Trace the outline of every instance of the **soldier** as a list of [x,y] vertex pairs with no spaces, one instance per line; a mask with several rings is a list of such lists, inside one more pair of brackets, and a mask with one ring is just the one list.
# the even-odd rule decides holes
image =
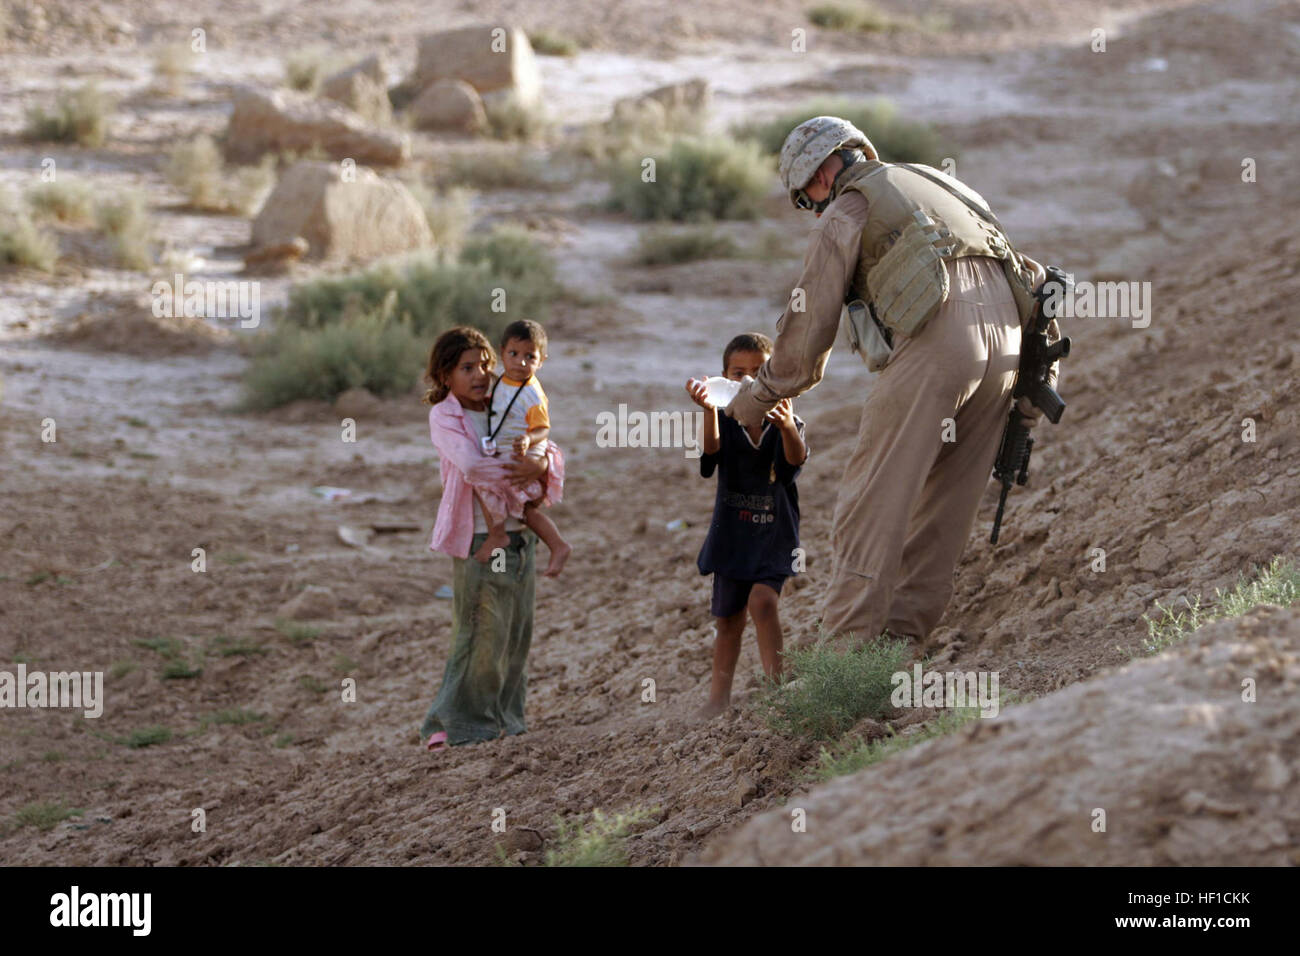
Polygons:
[[[883,164],[865,134],[843,119],[821,115],[796,126],[781,149],[780,174],[795,207],[817,212],[796,296],[779,320],[773,354],[725,410],[742,425],[756,425],[779,400],[800,395],[821,381],[846,300],[865,299],[875,311],[850,308],[850,342],[879,373],[863,409],[857,445],[846,467],[834,514],[832,576],[821,620],[825,631],[869,640],[883,632],[922,640],[934,629],[951,597],[954,576],[994,462],[1010,408],[1024,322],[1032,309],[1032,292],[1044,279],[1042,267],[1015,252],[981,196],[930,166]],[[1041,412],[1022,398],[1017,409],[1032,425]]]

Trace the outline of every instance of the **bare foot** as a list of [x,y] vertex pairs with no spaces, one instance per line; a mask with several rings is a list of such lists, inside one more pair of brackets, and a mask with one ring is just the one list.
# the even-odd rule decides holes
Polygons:
[[552,577],[556,576],[562,571],[563,567],[571,553],[572,549],[566,542],[561,542],[557,548],[551,551],[549,564],[543,575],[545,576]]
[[720,702],[711,700],[696,712],[696,717],[700,719],[711,719],[723,713],[729,708],[730,704],[729,700]]
[[503,528],[498,530],[490,530],[486,539],[474,556],[477,561],[486,564],[492,559],[494,551],[498,548],[506,548],[509,543],[509,537]]

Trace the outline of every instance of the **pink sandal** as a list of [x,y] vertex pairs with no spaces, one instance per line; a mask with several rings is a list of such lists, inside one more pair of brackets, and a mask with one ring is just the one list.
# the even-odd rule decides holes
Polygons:
[[447,740],[447,734],[441,731],[432,733],[425,745],[426,750],[430,752],[435,752],[447,749],[448,745]]

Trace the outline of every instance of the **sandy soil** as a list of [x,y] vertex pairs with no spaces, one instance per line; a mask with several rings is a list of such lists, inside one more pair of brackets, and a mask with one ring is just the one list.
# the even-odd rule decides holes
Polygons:
[[[744,703],[759,663],[750,638],[737,676],[740,706],[708,725],[691,720],[707,689],[711,647],[707,581],[694,568],[713,493],[681,451],[597,448],[595,416],[606,409],[688,408],[679,382],[713,368],[726,337],[745,328],[770,329],[796,276],[805,221],[784,206],[775,188],[761,227],[787,231],[791,257],[761,269],[725,261],[645,270],[625,263],[640,227],[590,210],[586,192],[486,196],[477,209],[486,216],[546,214],[566,281],[609,301],[560,311],[550,325],[553,356],[543,375],[571,477],[555,517],[576,548],[561,580],[540,580],[526,736],[428,757],[414,731],[445,662],[450,562],[425,550],[439,487],[418,399],[388,402],[343,445],[333,411],[307,402],[263,416],[233,412],[246,359],[220,334],[75,323],[79,317],[129,314],[142,280],[77,258],[54,277],[0,268],[0,476],[0,661],[109,673],[104,717],[11,710],[0,721],[0,820],[33,800],[61,800],[85,814],[42,835],[26,827],[0,834],[0,858],[30,864],[489,863],[497,858],[491,811],[549,836],[556,815],[652,806],[657,815],[629,846],[634,864],[673,864],[799,790],[815,749],[768,732]],[[719,84],[718,121],[802,99],[819,86],[886,95],[962,144],[959,174],[991,200],[1019,243],[1039,260],[1067,264],[1078,277],[1151,281],[1155,313],[1146,330],[1115,319],[1078,320],[1062,387],[1070,407],[1060,428],[1043,427],[1031,487],[1014,491],[1002,542],[990,549],[991,487],[958,574],[956,596],[927,650],[958,666],[1000,669],[1005,687],[1042,695],[1126,662],[1153,604],[1231,584],[1251,564],[1293,547],[1300,492],[1293,307],[1300,242],[1279,211],[1294,194],[1296,9],[1262,0],[1207,4],[1052,4],[1048,15],[1026,0],[936,3],[968,30],[855,38],[814,30],[809,55],[791,67],[787,40],[802,3],[697,3],[663,26],[659,4],[394,4],[380,25],[369,4],[206,5],[213,65],[175,100],[149,94],[148,50],[188,32],[190,21],[160,19],[149,3],[45,3],[45,30],[16,31],[0,64],[0,186],[23,185],[48,151],[18,141],[23,109],[79,75],[104,74],[131,96],[103,149],[54,149],[62,169],[148,190],[165,233],[212,278],[232,275],[249,221],[187,212],[161,177],[161,149],[176,136],[221,129],[232,81],[276,78],[282,51],[318,41],[361,55],[379,46],[409,65],[418,32],[487,16],[584,35],[596,47],[572,61],[545,60],[547,86],[574,96],[575,115],[598,115],[616,97],[735,58],[747,66]],[[800,482],[809,573],[782,603],[789,637],[811,637],[828,572],[829,516],[870,378],[854,356],[837,349],[823,384],[799,402],[813,455]],[[329,588],[339,609],[296,642],[272,626],[281,605],[308,585]],[[161,657],[137,641],[176,637],[201,677],[163,681]],[[422,531],[377,535],[368,551],[345,546],[337,527],[416,521]],[[174,740],[135,751],[118,742],[137,729],[162,725]],[[327,503],[309,492],[317,484],[355,488],[359,501]],[[243,727],[204,720],[234,707],[266,715]],[[1104,60],[1085,47],[1097,24],[1112,31]],[[357,679],[357,702],[339,702],[341,677]],[[1257,159],[1259,182],[1240,182],[1243,156]],[[264,283],[263,303],[283,297],[288,279]],[[208,811],[207,833],[190,832],[192,808]],[[58,422],[57,444],[39,441],[43,418]],[[207,573],[189,570],[194,547],[208,550]],[[1108,551],[1108,572],[1089,570],[1095,547]],[[642,679],[656,680],[658,702],[641,703]],[[1245,417],[1257,421],[1258,443],[1240,441]],[[753,225],[722,227],[749,242]]]

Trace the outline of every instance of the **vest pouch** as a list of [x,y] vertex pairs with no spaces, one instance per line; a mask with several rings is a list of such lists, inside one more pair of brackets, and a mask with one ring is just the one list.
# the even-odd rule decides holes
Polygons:
[[867,303],[860,299],[855,299],[847,304],[846,319],[846,330],[851,348],[864,361],[871,372],[879,372],[888,364],[893,351],[871,314]]
[[915,210],[912,222],[907,225],[892,246],[867,274],[867,282],[878,317],[887,328],[896,333],[910,337],[915,336],[934,315],[949,295],[950,281],[943,257],[952,247],[939,245],[950,235],[943,231],[921,210]]

